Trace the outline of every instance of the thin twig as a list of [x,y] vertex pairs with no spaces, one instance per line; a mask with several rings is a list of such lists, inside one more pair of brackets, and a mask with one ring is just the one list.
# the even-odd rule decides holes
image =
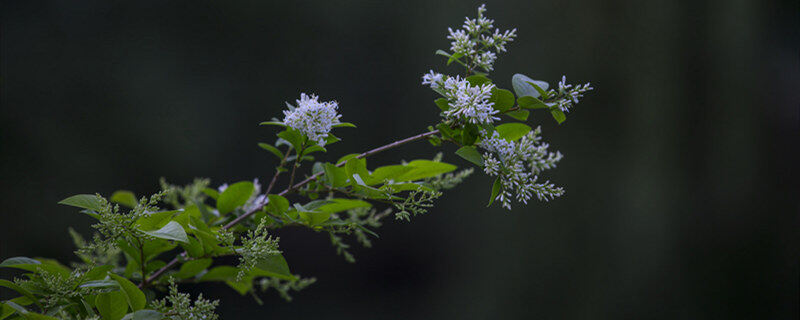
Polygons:
[[[394,148],[407,143],[423,139],[435,134],[439,133],[439,130],[434,130],[393,142],[389,144],[367,151],[356,156],[357,159],[365,158],[374,154]],[[269,202],[268,197],[264,197],[262,202],[244,214],[236,218],[221,228],[224,230],[232,227],[259,211]],[[185,257],[188,253],[184,252],[177,256],[164,266],[155,272],[143,282],[139,284],[140,289],[144,283],[151,283],[165,272],[177,264],[181,257]],[[290,186],[277,195],[284,196],[293,190],[295,190],[307,184],[321,176],[324,172],[319,172],[314,174],[302,181]],[[343,162],[336,165],[338,167],[342,167],[345,163]],[[269,191],[264,194],[269,194]]]

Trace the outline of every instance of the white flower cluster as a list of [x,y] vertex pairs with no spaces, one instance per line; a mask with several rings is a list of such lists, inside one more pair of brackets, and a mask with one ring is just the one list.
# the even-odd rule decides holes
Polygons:
[[489,101],[492,90],[496,86],[487,83],[479,85],[472,85],[466,80],[458,76],[453,77],[440,74],[431,70],[428,74],[423,75],[422,85],[428,85],[433,89],[442,94],[448,101],[449,109],[443,112],[447,120],[454,119],[475,124],[488,124],[500,119],[495,116],[499,111],[493,108],[494,103]]
[[582,98],[584,93],[594,89],[588,82],[582,85],[572,85],[566,83],[566,76],[564,75],[558,85],[558,90],[551,89],[548,93],[548,95],[555,98],[555,105],[558,106],[561,111],[568,112],[570,108],[579,102],[579,98]]
[[507,51],[505,45],[516,37],[516,28],[502,32],[498,29],[492,31],[494,20],[488,18],[483,15],[486,10],[485,5],[481,5],[478,9],[478,17],[473,19],[467,17],[461,29],[454,30],[448,27],[449,34],[447,38],[452,40],[450,50],[455,54],[463,56],[470,60],[472,65],[469,67],[480,67],[487,71],[493,70],[493,64],[497,57],[495,53],[488,50],[494,49],[498,53]]
[[301,132],[307,136],[309,140],[316,141],[318,145],[325,146],[325,140],[333,125],[338,124],[341,116],[337,111],[338,105],[337,101],[322,102],[318,101],[318,96],[313,94],[307,95],[301,92],[301,96],[297,103],[297,107],[283,112],[285,116],[283,123],[292,128]]
[[494,176],[499,176],[502,187],[496,198],[504,208],[511,209],[511,199],[527,204],[532,195],[536,195],[537,199],[547,201],[564,194],[564,190],[547,181],[543,183],[538,183],[538,174],[544,170],[555,168],[557,163],[561,160],[562,156],[560,152],[548,152],[549,144],[541,142],[541,129],[538,127],[517,141],[508,141],[499,137],[496,131],[490,138],[486,138],[478,145],[487,151],[484,155],[484,170],[487,175]]

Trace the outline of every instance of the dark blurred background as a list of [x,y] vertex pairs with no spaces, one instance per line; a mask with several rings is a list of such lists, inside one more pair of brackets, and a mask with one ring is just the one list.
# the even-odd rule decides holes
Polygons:
[[[547,114],[535,113],[531,122],[543,125],[544,137],[566,157],[548,177],[567,189],[566,196],[546,204],[536,202],[509,212],[496,207],[484,209],[492,180],[479,173],[443,197],[434,211],[411,221],[387,223],[373,249],[354,249],[358,263],[348,265],[330,246],[326,235],[304,230],[280,231],[281,245],[295,273],[317,277],[319,282],[286,303],[270,292],[263,307],[223,286],[211,285],[204,295],[223,299],[219,310],[226,319],[262,318],[397,319],[677,319],[798,319],[798,110],[800,6],[797,1],[534,1],[488,2],[488,14],[499,28],[517,27],[519,37],[500,58],[492,76],[499,85],[509,88],[511,75],[518,72],[554,83],[565,73],[570,83],[591,81],[595,88],[559,127]],[[0,26],[2,111],[0,125],[0,256],[46,256],[74,262],[68,225],[89,235],[91,219],[56,202],[70,195],[128,189],[140,195],[157,191],[159,176],[180,184],[198,176],[211,178],[214,184],[271,176],[272,157],[255,146],[258,141],[272,141],[275,129],[256,125],[277,115],[303,91],[338,100],[345,119],[360,126],[335,132],[344,139],[324,157],[329,160],[421,132],[438,118],[432,91],[420,85],[420,76],[430,69],[452,72],[433,51],[448,48],[447,26],[459,27],[480,3],[471,1],[302,1],[97,1],[3,1]],[[438,150],[423,142],[370,158],[372,166],[431,156]],[[447,146],[446,160],[466,166]]]

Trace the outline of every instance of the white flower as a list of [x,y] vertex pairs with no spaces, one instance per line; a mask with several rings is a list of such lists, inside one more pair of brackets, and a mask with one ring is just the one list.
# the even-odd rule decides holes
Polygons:
[[487,175],[499,177],[502,185],[501,191],[496,198],[504,208],[510,209],[512,199],[525,204],[534,195],[540,200],[548,201],[563,194],[563,189],[555,186],[548,181],[544,183],[538,183],[538,173],[544,170],[554,168],[557,162],[561,160],[562,156],[559,152],[553,153],[548,151],[547,143],[541,143],[540,128],[536,128],[517,141],[510,141],[500,138],[498,131],[493,133],[491,137],[485,137],[478,145],[489,152],[484,153],[484,170]]
[[551,103],[564,112],[568,112],[570,108],[579,102],[579,98],[582,98],[585,92],[595,89],[589,85],[591,83],[586,83],[582,85],[574,85],[566,83],[566,76],[564,75],[558,84],[558,90],[552,89],[548,91],[549,95],[555,100]]
[[423,75],[422,79],[422,84],[425,85],[430,85],[432,89],[433,88],[435,89],[439,87],[439,85],[442,81],[443,77],[443,75],[439,73],[435,73],[432,69],[428,74]]
[[513,41],[516,36],[516,29],[508,30],[501,33],[499,29],[492,31],[494,20],[483,16],[486,11],[485,5],[481,5],[478,9],[478,18],[471,18],[467,17],[461,29],[448,28],[448,34],[447,39],[451,40],[450,50],[454,54],[464,58],[469,68],[480,67],[487,71],[493,70],[493,64],[496,59],[496,54],[489,51],[494,49],[496,53],[505,52],[507,43]]
[[443,112],[447,120],[454,119],[476,124],[488,124],[500,119],[495,116],[499,111],[493,108],[494,103],[489,101],[492,90],[495,86],[492,84],[472,85],[466,80],[458,76],[453,77],[447,76],[430,71],[430,73],[423,75],[422,85],[429,85],[434,89],[438,89],[445,97],[448,101],[449,109]]
[[324,102],[318,101],[318,97],[314,94],[308,95],[301,93],[301,97],[297,101],[297,107],[293,109],[284,111],[285,117],[283,121],[286,125],[301,132],[308,137],[308,139],[316,142],[321,146],[325,146],[325,140],[333,125],[338,124],[341,116],[337,111],[338,103],[334,101]]

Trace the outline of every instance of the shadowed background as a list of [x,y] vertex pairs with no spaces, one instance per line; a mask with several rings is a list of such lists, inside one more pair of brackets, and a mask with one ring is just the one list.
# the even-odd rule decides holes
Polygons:
[[[548,204],[536,202],[507,211],[485,207],[492,180],[479,173],[443,197],[431,213],[409,223],[389,221],[371,249],[354,249],[358,263],[348,264],[331,249],[326,235],[306,230],[280,230],[281,245],[294,273],[317,277],[319,281],[286,304],[273,293],[265,294],[263,307],[220,284],[188,289],[222,301],[219,311],[227,319],[261,318],[398,319],[418,318],[525,319],[731,318],[796,319],[798,315],[798,191],[796,170],[798,141],[798,3],[794,1],[489,1],[488,14],[499,28],[517,27],[519,37],[499,59],[491,78],[508,89],[513,72],[554,83],[565,73],[571,83],[591,81],[595,88],[559,127],[546,113],[533,113],[532,123],[542,124],[545,139],[566,157],[547,177],[568,190],[565,196]],[[336,129],[343,140],[322,157],[329,161],[423,131],[438,118],[434,93],[420,85],[420,76],[430,69],[452,72],[433,51],[448,48],[447,26],[460,27],[465,15],[474,16],[478,3],[449,1],[344,2],[244,1],[127,2],[105,1],[2,1],[0,41],[2,108],[0,126],[0,256],[50,256],[65,262],[75,260],[67,226],[89,235],[92,219],[56,202],[70,195],[128,189],[140,195],[156,192],[159,176],[183,185],[196,176],[212,178],[213,184],[270,177],[275,162],[255,143],[273,140],[275,129],[256,125],[277,115],[302,92],[316,92],[323,100],[338,99],[344,120],[357,124],[359,129]],[[437,149],[419,142],[369,159],[372,166],[432,156]],[[447,146],[445,160],[467,167]]]

